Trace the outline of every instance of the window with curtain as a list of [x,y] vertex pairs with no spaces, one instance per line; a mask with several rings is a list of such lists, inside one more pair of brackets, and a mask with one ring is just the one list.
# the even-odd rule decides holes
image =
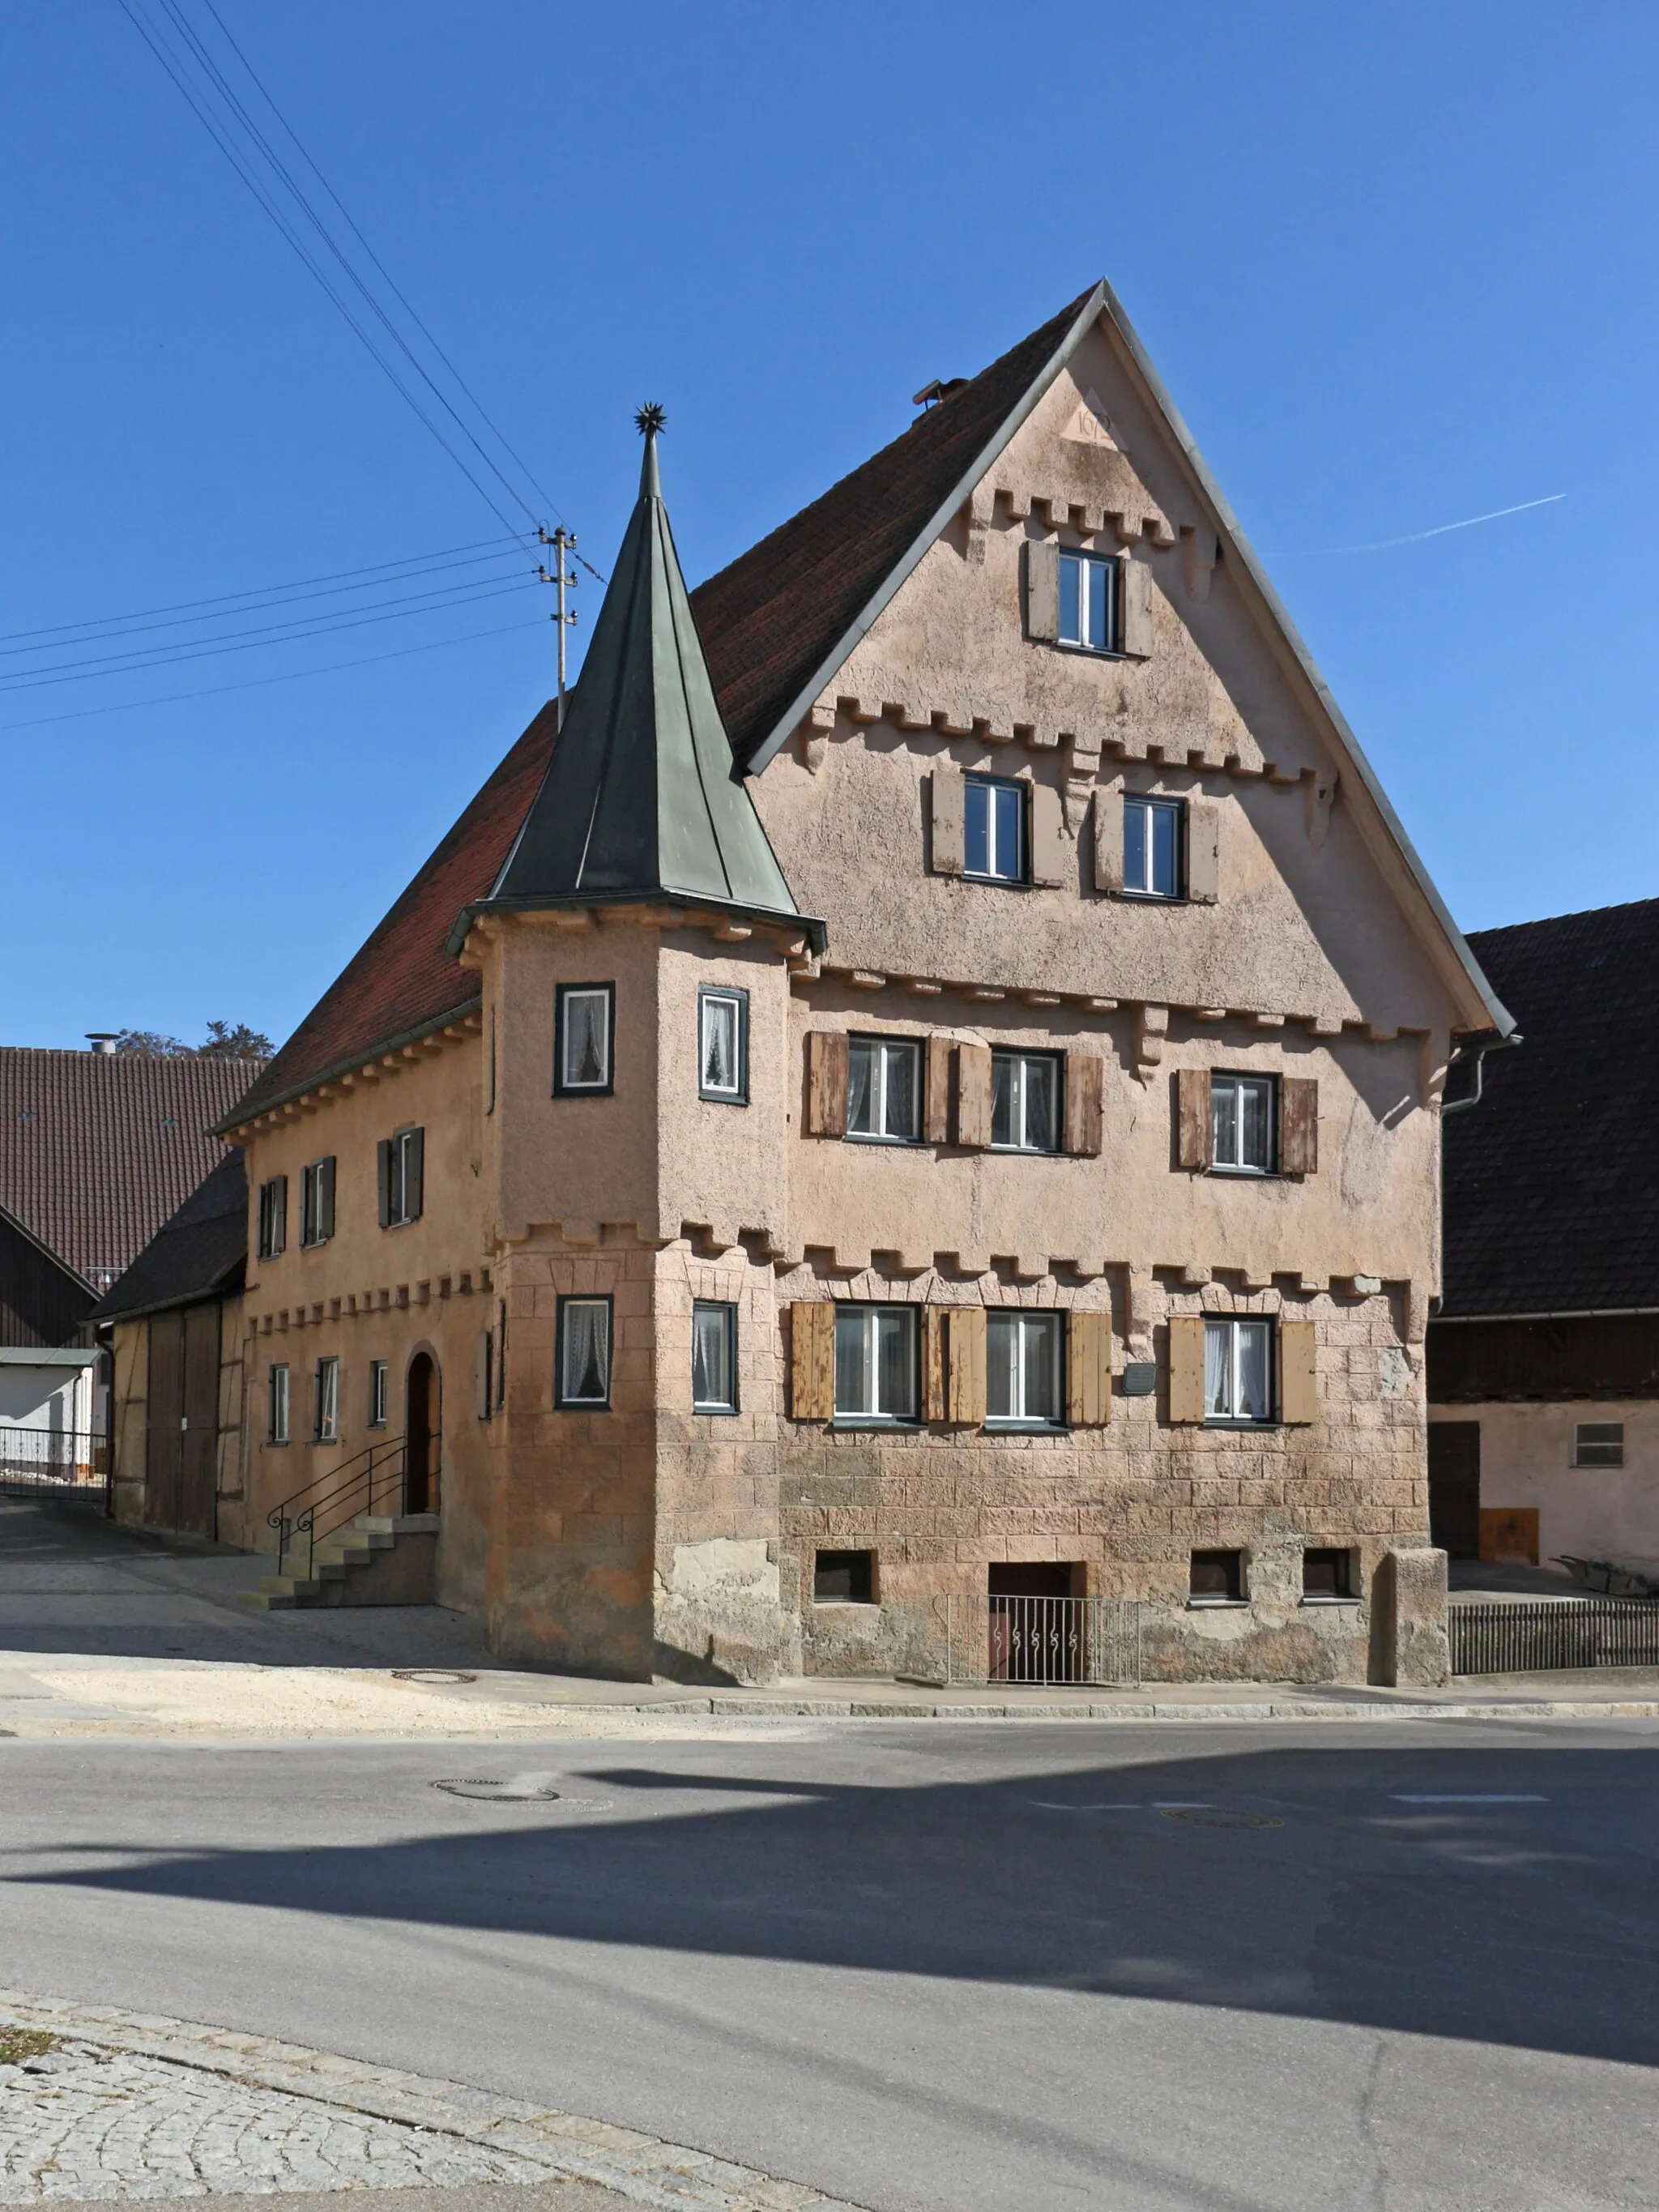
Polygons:
[[560,985],[556,993],[556,1095],[611,1092],[612,1086],[612,1024],[614,986],[608,984]]
[[991,1145],[995,1148],[1053,1152],[1058,1150],[1060,1129],[1060,1065],[1055,1054],[993,1052]]
[[1212,1164],[1216,1168],[1256,1173],[1271,1173],[1275,1164],[1276,1087],[1273,1078],[1215,1073],[1211,1078]]
[[1180,897],[1184,805],[1183,801],[1131,795],[1124,799],[1124,890],[1148,896],[1174,899]]
[[1058,1313],[993,1312],[987,1316],[987,1419],[990,1422],[1058,1425],[1062,1416],[1061,1374],[1063,1316]]
[[908,1421],[916,1419],[918,1396],[917,1311],[916,1308],[841,1305],[836,1309],[835,1340],[835,1417],[873,1421]]
[[747,1102],[747,993],[735,988],[705,988],[699,991],[699,1091],[703,1098],[728,1103]]
[[1059,641],[1089,650],[1110,653],[1118,649],[1117,592],[1117,559],[1062,550],[1059,561],[1060,605]]
[[559,1404],[567,1407],[608,1407],[610,1401],[611,1351],[611,1300],[608,1297],[570,1297],[560,1299]]
[[1273,1418],[1272,1382],[1272,1322],[1267,1319],[1208,1316],[1205,1327],[1205,1402],[1206,1420],[1234,1422],[1270,1422]]
[[848,1041],[848,1136],[896,1142],[917,1142],[921,1126],[921,1049],[916,1041],[854,1036]]
[[734,1413],[738,1410],[736,1364],[737,1308],[733,1303],[696,1300],[692,1308],[692,1385],[694,1410],[708,1413]]
[[329,1357],[318,1360],[315,1380],[315,1438],[321,1443],[337,1440],[339,1433],[339,1362],[337,1358]]
[[964,797],[964,871],[969,875],[1000,881],[1020,882],[1025,880],[1025,792],[1021,781],[969,776],[966,781]]

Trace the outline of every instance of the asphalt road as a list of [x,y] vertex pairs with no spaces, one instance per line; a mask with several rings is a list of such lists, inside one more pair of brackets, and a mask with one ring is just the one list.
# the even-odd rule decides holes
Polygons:
[[[1128,1726],[804,1723],[727,1740],[651,1744],[246,1746],[0,1741],[0,1984],[229,2025],[532,2098],[690,2142],[881,2208],[1244,2208],[1657,2205],[1659,1727],[1615,1723]],[[532,1773],[563,1793],[555,1801],[460,1798],[434,1783]]]

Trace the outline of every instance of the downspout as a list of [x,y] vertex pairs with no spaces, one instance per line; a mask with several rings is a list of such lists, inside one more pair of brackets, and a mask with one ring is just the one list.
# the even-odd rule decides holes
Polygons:
[[1506,1035],[1494,1029],[1471,1034],[1462,1039],[1449,1065],[1454,1066],[1468,1057],[1473,1057],[1474,1066],[1474,1088],[1468,1097],[1442,1102],[1442,1117],[1480,1103],[1483,1094],[1484,1061],[1488,1053],[1518,1046],[1525,1041],[1517,1030]]

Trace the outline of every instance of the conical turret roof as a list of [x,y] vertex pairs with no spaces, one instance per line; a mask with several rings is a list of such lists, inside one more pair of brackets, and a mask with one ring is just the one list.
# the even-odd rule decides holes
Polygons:
[[521,907],[662,895],[793,918],[799,913],[738,769],[711,683],[662,497],[655,436],[660,410],[644,409],[639,419],[647,436],[640,491],[547,773],[491,893],[491,902]]

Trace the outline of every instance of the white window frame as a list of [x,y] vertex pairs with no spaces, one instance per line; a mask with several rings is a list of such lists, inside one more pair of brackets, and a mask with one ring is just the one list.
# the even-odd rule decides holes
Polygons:
[[[272,1176],[261,1182],[258,1190],[257,1241],[257,1257],[261,1260],[280,1256],[285,1249],[286,1180],[285,1176]],[[280,1189],[283,1199],[282,1212],[279,1217],[276,1200]]]
[[[987,1425],[1056,1428],[1064,1425],[1065,1392],[1064,1389],[1065,1316],[1054,1310],[991,1309],[987,1313],[987,1374],[988,1407],[996,1387],[998,1360],[1006,1361],[1010,1411],[987,1414]],[[1053,1410],[1033,1410],[1030,1400],[1045,1368]]]
[[[1574,1427],[1572,1464],[1574,1468],[1623,1468],[1626,1464],[1626,1424],[1622,1421],[1575,1422]],[[1589,1437],[1586,1431],[1616,1431],[1616,1435],[1602,1434]],[[1585,1457],[1586,1449],[1599,1455]],[[1614,1456],[1599,1456],[1603,1452],[1611,1452]]]
[[[994,1134],[991,1149],[1051,1155],[1060,1151],[1064,1115],[1062,1060],[1059,1054],[1048,1052],[996,1048],[993,1054],[993,1127],[994,1130],[994,1100],[996,1073],[999,1063],[1013,1067],[1012,1119],[1017,1134],[1010,1139],[997,1139]],[[1052,1068],[1054,1124],[1049,1141],[1039,1143],[1029,1140],[1030,1109],[1028,1069],[1030,1064],[1040,1061]]]
[[[701,1098],[718,1103],[748,1103],[748,992],[738,988],[705,986],[698,993],[698,1091]],[[732,1084],[724,1087],[709,1083],[707,1073],[711,1009],[731,1009],[733,1035]]]
[[386,1427],[389,1395],[389,1361],[381,1358],[370,1361],[369,1382],[369,1413],[367,1425],[372,1428]]
[[[1183,869],[1186,802],[1155,794],[1134,793],[1124,796],[1124,845],[1123,887],[1126,893],[1137,897],[1179,902],[1184,896]],[[1151,880],[1155,848],[1153,822],[1160,815],[1171,819],[1172,884],[1168,890],[1158,888]]]
[[340,1435],[339,1408],[340,1364],[337,1355],[320,1357],[315,1364],[313,1440],[321,1443],[338,1442]]
[[[728,1415],[738,1413],[738,1383],[737,1365],[738,1310],[735,1302],[697,1299],[693,1302],[692,1376],[693,1412],[704,1414]],[[723,1339],[723,1358],[726,1366],[728,1389],[726,1398],[699,1397],[696,1393],[697,1322],[699,1316],[719,1316]]]
[[387,1201],[387,1227],[405,1225],[419,1217],[408,1212],[409,1176],[407,1171],[409,1159],[418,1141],[423,1143],[423,1125],[410,1125],[394,1132],[389,1141]]
[[[1205,1318],[1205,1418],[1207,1425],[1255,1427],[1275,1425],[1277,1330],[1271,1316],[1206,1315]],[[1265,1340],[1265,1407],[1259,1414],[1239,1412],[1243,1397],[1244,1346],[1259,1336]],[[1215,1336],[1224,1331],[1228,1340],[1223,1370],[1227,1410],[1212,1410],[1211,1383],[1212,1367],[1211,1346]]]
[[[978,881],[1022,883],[1027,880],[1027,834],[1026,821],[1028,787],[1023,781],[970,775],[964,779],[964,874]],[[969,818],[978,794],[984,794],[987,866],[982,869],[966,865],[967,846],[973,834]],[[1005,849],[1011,837],[1005,817],[1012,813],[1012,853]],[[1006,798],[1012,800],[1012,807],[1000,802]]]
[[[848,1097],[847,1138],[852,1141],[914,1144],[920,1143],[924,1110],[921,1092],[923,1073],[920,1041],[911,1038],[854,1035],[848,1037]],[[912,1130],[896,1133],[888,1128],[888,1060],[902,1056],[908,1060],[911,1068]],[[876,1126],[859,1128],[853,1124],[853,1058],[863,1050],[872,1054],[872,1079],[867,1093]]]
[[[871,1425],[908,1425],[918,1420],[920,1398],[918,1308],[912,1305],[854,1304],[838,1302],[836,1307],[834,1418],[837,1423]],[[905,1340],[908,1403],[887,1407],[880,1404],[881,1389],[880,1335],[882,1321],[898,1318]],[[863,1329],[862,1358],[865,1404],[843,1404],[842,1398],[843,1332],[858,1326]]]
[[[614,1303],[609,1296],[562,1296],[558,1302],[556,1401],[560,1408],[578,1411],[607,1410],[610,1407],[614,1369]],[[572,1340],[568,1321],[573,1310],[600,1310],[605,1316],[600,1338],[603,1368],[603,1395],[573,1395],[568,1389]]]
[[[1059,642],[1079,650],[1109,655],[1120,653],[1119,562],[1115,557],[1061,548],[1060,554],[1060,606]],[[1067,635],[1064,629],[1066,565],[1075,564],[1078,573],[1078,635]],[[1091,635],[1094,610],[1103,602],[1105,642],[1097,642]]]
[[290,1371],[287,1363],[276,1363],[268,1370],[269,1425],[267,1441],[273,1444],[288,1444],[290,1437]]
[[[1210,1081],[1211,1167],[1226,1173],[1243,1175],[1273,1175],[1277,1171],[1278,1084],[1274,1076],[1212,1072]],[[1231,1092],[1233,1100],[1234,1155],[1243,1151],[1245,1121],[1243,1102],[1246,1092],[1255,1091],[1266,1097],[1263,1125],[1266,1144],[1266,1159],[1260,1163],[1222,1157],[1220,1097],[1224,1091]]]
[[[613,1093],[615,988],[611,982],[558,985],[556,989],[555,1095],[560,1097],[605,1096]],[[604,1008],[600,1032],[603,1066],[598,1079],[573,1078],[569,1073],[573,1033],[569,1015],[572,1006],[591,1000],[599,1000]]]
[[333,1233],[332,1224],[325,1233],[321,1231],[321,1197],[324,1186],[324,1170],[333,1156],[325,1156],[303,1166],[301,1177],[301,1243],[303,1249],[314,1249],[331,1240]]

